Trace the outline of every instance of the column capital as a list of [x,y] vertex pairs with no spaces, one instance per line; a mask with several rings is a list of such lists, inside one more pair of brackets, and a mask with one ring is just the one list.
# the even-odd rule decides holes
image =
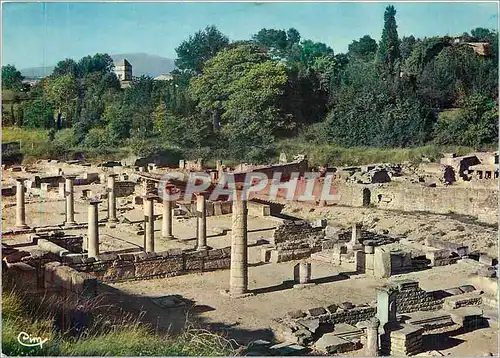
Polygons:
[[116,177],[120,175],[116,173],[110,173],[106,175],[108,176],[106,177]]
[[74,179],[78,176],[73,174],[72,174],[69,174],[62,176],[66,179]]
[[102,203],[102,201],[98,199],[91,199],[88,201],[89,205],[97,205],[101,203]]
[[14,179],[18,182],[22,183],[27,180],[27,178],[21,177],[17,177]]

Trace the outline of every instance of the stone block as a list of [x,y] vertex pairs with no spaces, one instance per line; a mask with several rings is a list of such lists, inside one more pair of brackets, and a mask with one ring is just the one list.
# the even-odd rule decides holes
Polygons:
[[218,201],[217,202],[213,202],[214,214],[216,216],[218,216],[223,215],[222,210],[222,202]]
[[317,350],[321,352],[329,354],[338,353],[342,353],[354,350],[356,348],[356,344],[352,342],[346,340],[337,336],[333,333],[327,333],[322,336],[314,345]]
[[305,317],[307,315],[304,312],[300,310],[295,310],[297,311],[291,311],[286,314],[287,316],[288,317],[292,319],[297,319]]
[[306,328],[306,329],[312,333],[315,333],[318,328],[319,328],[320,324],[320,323],[319,319],[300,319],[296,322],[299,324]]
[[339,306],[337,304],[333,304],[326,307],[326,309],[327,309],[329,313],[334,314],[338,310]]
[[366,256],[363,250],[358,250],[354,252],[354,256],[356,272],[361,273],[365,273],[366,264],[365,257]]
[[209,201],[206,201],[206,216],[214,216],[214,207],[213,202]]
[[452,252],[456,253],[459,257],[467,256],[469,254],[469,250],[468,246],[453,243],[436,239],[431,238],[427,238],[425,241],[425,245],[441,249],[448,249]]
[[479,257],[479,262],[482,264],[489,266],[493,266],[493,258],[492,258],[485,254],[481,254]]
[[327,314],[327,311],[322,307],[316,307],[318,308],[313,308],[308,310],[309,315],[314,317],[322,315]]
[[444,309],[456,309],[467,306],[477,306],[482,304],[482,298],[480,294],[475,292],[467,293],[445,298],[443,306]]
[[496,276],[496,272],[494,268],[495,267],[489,266],[482,266],[484,267],[480,267],[478,271],[478,276],[491,278]]
[[376,247],[374,255],[374,265],[373,263],[374,276],[378,278],[387,278],[391,276],[391,253],[387,251],[381,247]]

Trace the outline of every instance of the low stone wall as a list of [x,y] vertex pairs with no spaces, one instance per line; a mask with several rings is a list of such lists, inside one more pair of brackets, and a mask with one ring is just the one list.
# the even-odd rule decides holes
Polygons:
[[91,296],[95,296],[97,291],[97,280],[88,274],[80,272],[68,266],[64,266],[59,262],[51,262],[44,265],[44,287],[49,291],[54,291],[60,294],[69,294],[67,293],[83,294]]
[[270,257],[270,262],[275,263],[286,262],[288,261],[299,260],[311,257],[311,255],[322,250],[321,246],[317,246],[313,248],[300,248],[287,250],[279,249],[275,249],[271,250]]
[[158,253],[138,253],[118,254],[100,255],[99,260],[91,262],[87,259],[85,263],[76,263],[71,266],[79,271],[87,273],[104,282],[115,282],[177,276],[185,274],[211,271],[230,268],[230,261],[231,247],[204,251],[184,251],[176,249]]
[[436,299],[431,292],[427,292],[419,287],[419,283],[416,281],[405,280],[394,283],[398,287],[398,291],[396,299],[396,305],[398,314],[403,313],[409,313],[419,311],[432,311],[441,309],[443,305],[443,299]]
[[73,236],[69,236],[71,235],[61,237],[46,235],[38,235],[38,238],[46,239],[55,244],[73,253],[81,253],[83,245],[83,235]]
[[116,181],[115,184],[115,193],[116,197],[125,197],[134,194],[136,183],[132,181]]

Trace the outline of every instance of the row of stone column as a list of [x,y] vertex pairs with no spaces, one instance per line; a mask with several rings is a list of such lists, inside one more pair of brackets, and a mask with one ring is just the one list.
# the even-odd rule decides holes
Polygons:
[[[149,194],[143,197],[145,233],[144,247],[146,252],[154,252],[154,202],[159,200],[159,196]],[[196,194],[197,237],[197,250],[205,250],[209,247],[207,245],[206,228],[206,198],[202,193]],[[165,200],[163,203],[162,238],[169,239],[173,239],[174,237],[172,233],[173,211],[172,201]]]
[[[76,225],[74,207],[74,183],[75,175],[65,175],[65,217],[64,226],[72,226]],[[24,184],[25,178],[16,178],[16,218],[15,227],[20,229],[28,227],[26,223],[25,194],[25,186]],[[108,187],[108,221],[113,222],[117,222],[116,206],[115,178],[118,174],[110,174],[108,177],[107,189]]]
[[[248,251],[247,228],[247,219],[248,211],[246,201],[241,199],[241,192],[237,192],[233,200],[232,218],[231,253],[230,282],[230,294],[233,296],[243,295],[248,292]],[[154,252],[154,202],[159,199],[157,195],[146,195],[144,198],[144,204],[145,226],[144,247],[146,252]],[[206,231],[206,196],[202,193],[197,193],[196,198],[197,238],[196,249],[200,251],[208,249]],[[162,237],[167,238],[172,238],[172,201],[163,201],[163,214]]]
[[[247,205],[245,200],[241,200],[241,193],[236,193],[233,203],[230,282],[230,294],[239,295],[246,293],[248,289],[247,212]],[[99,256],[98,208],[99,200],[90,200],[88,208],[88,257],[95,257]],[[145,237],[144,248],[146,252],[154,252],[154,202],[158,196],[147,195],[144,199],[145,223]],[[206,199],[202,192],[196,195],[197,223],[197,250],[207,250],[206,223]],[[75,176],[65,176],[66,215],[65,226],[75,225],[74,214],[74,198],[73,183]],[[16,212],[16,227],[21,228],[27,227],[25,220],[24,179],[18,178],[17,183],[16,197],[17,201]],[[115,173],[108,177],[108,221],[117,221],[116,214]],[[172,202],[165,200],[163,210],[162,237],[172,238]]]

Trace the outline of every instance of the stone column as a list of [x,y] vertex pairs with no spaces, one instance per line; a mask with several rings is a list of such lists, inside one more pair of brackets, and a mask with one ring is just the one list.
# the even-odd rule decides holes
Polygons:
[[366,344],[364,348],[364,356],[369,357],[373,357],[378,356],[379,344],[378,342],[379,338],[378,329],[380,322],[376,317],[374,317],[368,321],[367,330],[366,329],[367,337]]
[[24,178],[17,178],[16,181],[16,221],[15,226],[20,229],[27,228],[25,217],[25,193]]
[[111,222],[117,222],[116,207],[116,202],[115,183],[115,179],[118,174],[109,174],[108,177],[107,188],[108,186],[108,221]]
[[143,197],[144,211],[144,248],[145,252],[155,252],[154,247],[154,201],[158,198],[154,195],[147,195]]
[[241,198],[242,192],[238,191],[234,194],[232,210],[231,255],[230,280],[230,292],[231,296],[243,295],[247,293],[248,287],[248,263],[247,240],[247,202]]
[[205,197],[203,193],[196,193],[196,201],[197,223],[197,250],[199,251],[208,249],[207,248],[206,225],[206,201]]
[[99,239],[98,216],[98,204],[102,202],[99,200],[90,200],[88,208],[88,236],[87,245],[88,257],[92,257],[97,258],[99,254]]
[[[163,200],[163,208],[162,229],[162,237],[168,239],[172,239],[174,238],[172,232],[172,201],[168,200]],[[168,190],[170,189],[165,189]]]
[[352,225],[352,229],[351,240],[347,245],[350,250],[357,250],[362,249],[361,242],[361,234],[362,224],[360,223],[355,223]]
[[217,160],[216,163],[216,169],[218,174],[218,180],[221,180],[222,176],[223,176],[224,172],[221,160]]
[[73,187],[74,179],[77,177],[74,175],[69,175],[65,176],[65,185],[66,207],[66,220],[64,224],[67,226],[71,226],[76,224],[75,220],[74,219],[74,191]]

